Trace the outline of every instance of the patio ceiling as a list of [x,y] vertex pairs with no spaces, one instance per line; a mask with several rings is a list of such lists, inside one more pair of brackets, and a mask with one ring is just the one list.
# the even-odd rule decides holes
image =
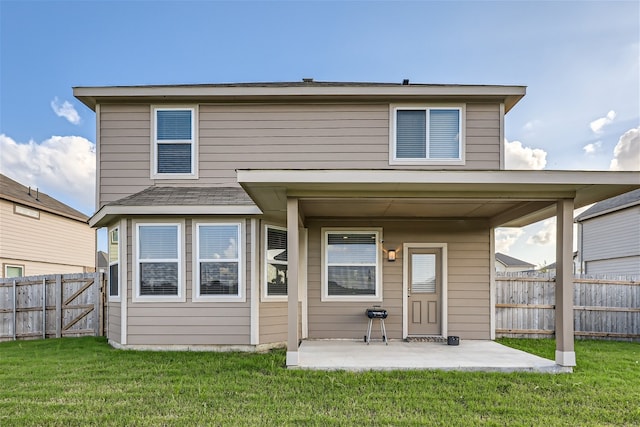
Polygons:
[[573,198],[578,208],[640,187],[640,174],[636,172],[529,171],[422,171],[400,170],[366,171],[357,170],[239,170],[238,181],[266,215],[283,219],[285,215],[287,196],[300,199],[301,215],[311,217],[469,219],[485,219],[493,226],[523,226],[553,216],[557,199]]

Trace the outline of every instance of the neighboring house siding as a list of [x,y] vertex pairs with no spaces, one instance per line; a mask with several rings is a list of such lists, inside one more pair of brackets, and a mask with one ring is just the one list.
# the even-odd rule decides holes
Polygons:
[[[250,245],[245,245],[245,287],[246,302],[192,302],[193,289],[192,270],[193,266],[192,241],[192,230],[194,219],[186,218],[184,231],[186,274],[186,302],[132,302],[132,293],[135,292],[132,271],[135,260],[131,242],[136,237],[132,235],[132,220],[128,225],[127,247],[128,261],[128,299],[127,326],[128,334],[127,345],[250,345],[250,313],[251,295],[250,288],[251,268]],[[245,220],[245,243],[250,242],[250,220]],[[215,217],[202,217],[197,220],[220,219]],[[167,221],[175,221],[175,218],[167,217]]]
[[321,227],[383,227],[385,247],[402,247],[402,243],[446,243],[448,248],[448,334],[467,339],[490,339],[490,293],[489,228],[483,221],[469,222],[461,227],[459,223],[413,221],[407,222],[375,221],[333,221],[329,224],[309,220],[308,310],[309,314],[309,338],[337,338],[360,339],[365,335],[368,321],[365,315],[365,309],[375,304],[380,304],[390,313],[385,323],[388,336],[392,339],[402,339],[402,284],[403,252],[399,251],[397,261],[392,263],[383,258],[383,301],[379,303],[361,302],[321,302]]
[[[0,216],[2,224],[0,231],[0,261],[4,264],[14,264],[25,265],[24,274],[29,275],[76,273],[95,270],[95,230],[91,229],[88,224],[66,218],[39,210],[39,219],[32,218],[14,213],[14,203],[0,199]],[[0,273],[1,278],[4,274],[4,267]]]
[[[199,106],[198,129],[199,180],[154,180],[150,179],[151,157],[151,105],[115,105],[107,104],[100,107],[100,142],[99,146],[100,200],[101,205],[140,191],[156,183],[164,185],[237,185],[236,169],[415,169],[415,166],[389,166],[389,104],[321,104],[275,105],[270,104],[224,105],[203,104]],[[466,104],[466,164],[462,166],[450,166],[449,169],[500,169],[500,108],[498,104]],[[421,169],[440,169],[442,166],[422,166]]]
[[630,208],[589,219],[582,222],[582,256],[586,274],[640,274],[640,232],[640,205]]
[[618,258],[613,259],[588,261],[586,263],[586,274],[595,275],[618,275],[622,276],[631,275],[640,275],[640,256],[634,256],[630,257]]

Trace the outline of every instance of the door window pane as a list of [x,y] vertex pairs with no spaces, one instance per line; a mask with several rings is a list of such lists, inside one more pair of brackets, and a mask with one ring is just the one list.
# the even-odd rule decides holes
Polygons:
[[436,254],[417,254],[413,253],[411,257],[412,269],[411,273],[412,279],[411,288],[414,293],[436,293]]

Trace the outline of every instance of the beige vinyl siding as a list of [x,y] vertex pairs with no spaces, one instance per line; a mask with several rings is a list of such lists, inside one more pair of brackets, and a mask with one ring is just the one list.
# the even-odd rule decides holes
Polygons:
[[[95,230],[91,229],[87,224],[43,211],[39,211],[39,219],[29,217],[14,213],[15,204],[4,200],[0,200],[0,217],[2,222],[0,229],[0,260],[5,264],[25,265],[24,271],[26,275],[37,275],[86,272],[95,270]],[[5,274],[2,270],[0,277]]]
[[[308,310],[309,314],[309,338],[333,338],[362,339],[366,332],[368,321],[364,310],[374,304],[365,302],[321,302],[321,227],[383,227],[384,247],[401,247],[405,243],[446,243],[448,247],[448,333],[466,339],[490,339],[490,296],[489,227],[481,221],[469,222],[462,225],[458,222],[383,221],[352,222],[348,221],[317,222],[309,220]],[[392,339],[402,339],[402,279],[403,251],[398,251],[398,260],[392,263],[383,258],[383,300],[380,304],[390,313],[385,323],[388,336]]]
[[[128,334],[127,345],[250,345],[250,306],[251,302],[250,283],[251,260],[250,253],[250,220],[244,220],[245,226],[245,287],[246,302],[193,302],[193,287],[192,272],[193,266],[192,231],[195,221],[214,220],[218,217],[203,217],[196,219],[186,218],[184,231],[186,274],[186,302],[145,302],[133,303],[131,299],[134,283],[132,273],[135,258],[130,241],[136,236],[128,235],[128,303],[127,322]],[[167,222],[175,221],[176,217],[165,217]],[[127,230],[134,228],[129,224]]]
[[107,301],[107,337],[111,341],[113,341],[117,343],[121,343],[121,325],[122,321],[121,316],[122,313],[121,308],[121,301]]
[[150,180],[151,150],[151,106],[147,104],[135,104],[115,105],[105,104],[100,106],[99,128],[100,140],[98,144],[100,178],[99,187],[99,205],[131,195],[148,187],[154,183]]
[[[183,186],[202,185],[237,185],[235,169],[415,169],[415,166],[389,166],[389,104],[342,104],[219,104],[204,104],[199,106],[198,129],[199,180],[150,180],[151,156],[151,106],[142,104],[102,105],[100,109],[100,172],[99,201],[101,205],[137,192],[154,184]],[[499,169],[500,145],[500,104],[466,104],[466,165],[448,167],[454,169]],[[423,166],[422,169],[440,169],[442,166]]]
[[284,342],[287,340],[287,318],[288,310],[287,302],[264,302],[260,304],[259,337],[260,344]]

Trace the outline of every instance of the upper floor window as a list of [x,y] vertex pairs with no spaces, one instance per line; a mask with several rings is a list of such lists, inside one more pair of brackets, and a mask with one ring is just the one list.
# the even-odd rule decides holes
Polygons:
[[196,131],[196,108],[154,108],[154,115],[154,178],[195,178],[197,148],[195,135]]
[[442,164],[459,165],[464,163],[463,107],[439,106],[435,107],[427,106],[393,107],[393,123],[391,139],[391,149],[390,164]]

